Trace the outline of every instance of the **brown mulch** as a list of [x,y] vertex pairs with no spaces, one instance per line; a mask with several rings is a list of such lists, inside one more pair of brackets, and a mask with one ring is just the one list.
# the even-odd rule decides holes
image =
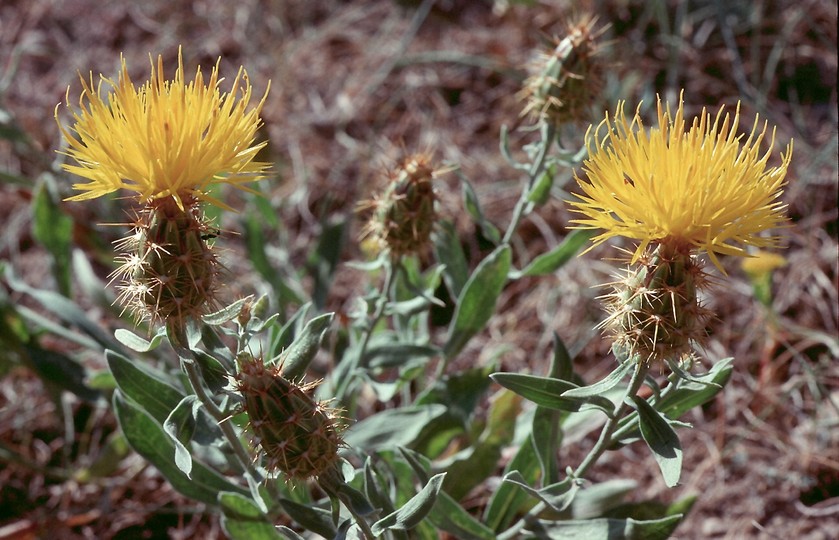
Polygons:
[[[439,0],[424,18],[416,1],[197,0],[193,2],[58,0],[5,0],[0,7],[0,126],[6,134],[14,125],[26,139],[0,138],[0,169],[22,181],[0,183],[0,259],[31,284],[53,288],[45,254],[30,233],[29,203],[36,178],[55,173],[65,196],[71,183],[54,166],[60,139],[53,115],[69,84],[72,106],[79,91],[78,72],[113,76],[122,53],[135,80],[145,80],[149,54],[161,54],[170,69],[182,44],[186,65],[211,66],[220,55],[222,73],[231,78],[240,64],[246,66],[257,94],[272,82],[263,116],[278,179],[266,188],[285,226],[284,249],[291,263],[303,265],[325,215],[350,215],[357,200],[368,198],[385,167],[404,150],[431,149],[441,161],[457,163],[476,188],[486,213],[496,223],[506,223],[519,192],[519,177],[497,152],[500,126],[516,124],[522,105],[516,96],[532,52],[560,34],[571,3]],[[835,2],[813,0],[798,2],[729,3],[720,12],[714,3],[615,1],[584,3],[610,25],[603,56],[609,67],[600,110],[620,99],[650,101],[657,91],[672,99],[682,87],[690,107],[733,105],[740,98],[746,125],[756,112],[777,128],[776,150],[794,138],[795,150],[785,201],[795,225],[788,233],[787,266],[775,273],[773,313],[760,308],[735,260],[726,261],[729,277],[705,300],[717,314],[705,355],[709,359],[736,357],[734,378],[717,400],[688,415],[694,427],[680,432],[686,462],[680,487],[666,489],[646,448],[636,445],[608,455],[594,471],[595,480],[625,476],[640,483],[633,500],[654,498],[668,502],[697,494],[696,504],[675,535],[680,538],[839,538],[839,294],[837,290],[837,47]],[[106,405],[53,394],[27,369],[17,366],[0,378],[0,538],[220,538],[217,519],[174,491],[133,453],[110,463],[105,475],[78,478],[103,456],[116,425]],[[600,247],[550,277],[510,287],[489,330],[463,354],[464,363],[486,362],[500,351],[504,370],[543,373],[553,330],[579,353],[578,370],[591,377],[610,370],[607,349],[590,330],[601,316],[595,287],[614,270]],[[516,250],[519,263],[556,244],[569,218],[564,202],[555,198],[523,224]],[[481,245],[460,209],[458,177],[449,174],[440,181],[441,213],[457,222],[465,243],[479,253]],[[341,311],[359,291],[355,273],[341,270],[336,278],[328,308]],[[81,223],[101,222],[103,209],[68,204],[64,207]],[[236,273],[248,272],[234,236],[227,265]],[[533,135],[520,130],[510,136],[515,149]],[[256,278],[248,277],[237,286],[247,292]],[[344,258],[360,256],[351,241]],[[24,461],[12,460],[3,449],[12,448]],[[224,227],[241,228],[234,215]],[[89,358],[91,367],[103,367],[101,359]],[[90,309],[108,325],[108,314]]]

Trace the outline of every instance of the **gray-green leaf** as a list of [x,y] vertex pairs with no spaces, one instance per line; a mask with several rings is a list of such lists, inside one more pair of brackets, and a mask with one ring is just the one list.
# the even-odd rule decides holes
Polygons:
[[237,492],[246,495],[248,491],[234,484],[199,461],[193,461],[191,478],[187,477],[174,462],[175,448],[171,438],[164,431],[161,425],[135,404],[123,397],[121,391],[115,391],[113,399],[113,407],[123,433],[132,448],[139,454],[156,467],[175,489],[186,496],[209,505],[217,505],[218,492],[227,491]]
[[334,314],[328,313],[314,318],[307,323],[300,335],[296,337],[290,346],[280,356],[279,361],[283,368],[283,376],[291,381],[303,376],[312,360],[315,356],[320,346],[321,341],[333,318]]
[[393,513],[386,516],[372,525],[373,533],[378,535],[388,529],[403,530],[408,530],[418,525],[428,514],[435,504],[446,473],[441,473],[432,477],[419,493],[413,497],[403,506]]
[[594,233],[588,230],[574,230],[557,246],[553,249],[536,257],[521,271],[511,271],[510,279],[518,279],[525,276],[537,276],[550,274],[554,272],[565,264],[576,255],[584,244],[592,237]]
[[481,262],[467,282],[457,301],[457,305],[453,320],[449,329],[449,335],[444,350],[445,359],[450,359],[457,355],[474,335],[483,329],[495,311],[495,305],[506,281],[511,263],[511,249],[507,244],[498,248]]
[[270,522],[254,502],[248,498],[238,493],[228,492],[219,494],[219,503],[223,512],[221,523],[228,537],[234,540],[279,540],[284,538]]
[[666,418],[657,411],[645,400],[637,396],[631,397],[637,408],[639,415],[641,434],[651,450],[661,470],[665,483],[669,487],[674,487],[678,482],[680,477],[682,464],[682,451],[678,436],[668,422]]
[[447,412],[446,406],[438,404],[427,405],[384,410],[357,423],[348,430],[344,438],[347,444],[353,448],[369,452],[381,448],[393,448],[397,446],[404,446],[409,447],[418,437],[426,425]]
[[182,472],[189,478],[192,470],[192,457],[186,445],[190,444],[196,426],[194,405],[198,403],[196,396],[190,395],[183,398],[167,417],[163,424],[164,431],[171,439],[175,448],[175,463]]

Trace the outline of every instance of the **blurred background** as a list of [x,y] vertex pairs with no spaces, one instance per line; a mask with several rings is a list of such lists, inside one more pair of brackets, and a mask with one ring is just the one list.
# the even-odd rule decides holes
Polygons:
[[[681,486],[666,490],[648,453],[631,447],[607,456],[593,473],[596,478],[625,477],[639,480],[638,499],[655,497],[667,502],[696,493],[699,499],[676,535],[682,538],[835,538],[839,536],[839,302],[837,285],[837,4],[829,1],[531,1],[293,0],[183,1],[4,0],[0,6],[0,232],[0,538],[38,538],[47,531],[55,538],[211,538],[222,534],[214,517],[173,491],[152,468],[124,448],[108,405],[94,383],[105,362],[60,332],[65,323],[43,308],[36,289],[61,293],[105,334],[129,323],[112,304],[113,290],[102,286],[113,267],[111,243],[125,233],[124,223],[129,202],[118,198],[66,204],[74,179],[60,171],[62,140],[54,116],[68,120],[65,103],[78,107],[79,75],[115,78],[122,54],[137,85],[149,78],[149,55],[161,55],[170,78],[181,46],[188,78],[200,64],[206,74],[220,57],[220,74],[231,81],[244,65],[258,96],[271,86],[263,112],[266,159],[275,162],[275,176],[261,183],[262,200],[229,193],[243,213],[222,215],[224,263],[231,271],[230,296],[269,293],[277,310],[295,306],[295,296],[319,295],[320,309],[342,313],[363,289],[362,274],[340,263],[366,256],[359,246],[355,205],[381,186],[383,171],[406,151],[430,150],[440,162],[456,164],[475,187],[486,215],[497,223],[506,223],[520,192],[520,179],[498,151],[500,129],[508,125],[513,150],[532,139],[518,94],[534,56],[563,36],[567,24],[586,14],[597,16],[605,78],[589,121],[596,122],[622,98],[650,118],[656,94],[674,103],[683,89],[687,117],[740,103],[741,129],[748,131],[757,116],[776,127],[772,165],[792,139],[794,152],[784,199],[794,226],[784,232],[786,264],[771,275],[769,294],[758,293],[735,259],[724,260],[728,275],[704,302],[717,313],[706,352],[708,362],[734,355],[736,370],[721,397],[689,418],[695,429],[682,431],[685,465]],[[596,284],[610,281],[615,262],[600,260],[615,247],[600,246],[547,279],[520,280],[506,290],[489,331],[474,341],[460,359],[475,364],[499,357],[504,370],[544,373],[554,330],[578,353],[578,370],[595,376],[610,371],[612,359],[592,328],[602,317]],[[517,266],[557,244],[565,236],[570,216],[563,200],[572,188],[572,171],[561,171],[554,198],[522,224],[515,246]],[[459,176],[450,173],[439,181],[440,214],[456,223],[476,262],[487,246],[461,210]],[[325,250],[314,248],[336,222],[350,227],[328,250],[335,271],[325,286],[315,278]],[[563,145],[578,149],[588,124],[565,128]],[[298,291],[282,291],[270,268],[294,275]]]

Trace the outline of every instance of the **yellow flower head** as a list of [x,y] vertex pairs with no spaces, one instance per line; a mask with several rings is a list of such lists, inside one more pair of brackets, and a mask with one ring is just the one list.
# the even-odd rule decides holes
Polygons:
[[611,237],[622,236],[639,241],[631,263],[636,261],[651,243],[666,244],[679,252],[706,251],[714,265],[720,267],[716,254],[746,255],[745,246],[776,246],[779,240],[777,236],[758,236],[763,230],[786,225],[785,204],[779,200],[792,153],[791,142],[778,167],[766,167],[775,141],[773,129],[767,152],[760,154],[760,147],[767,130],[766,122],[760,130],[757,118],[746,141],[738,134],[739,104],[732,120],[722,107],[714,118],[704,110],[686,132],[681,97],[677,111],[672,115],[669,106],[658,101],[658,127],[646,131],[637,110],[630,124],[625,117],[623,101],[619,104],[612,120],[608,116],[596,127],[590,128],[586,138],[589,157],[583,164],[587,179],[575,177],[583,192],[571,206],[585,218],[574,220],[581,228],[604,229],[594,240],[596,245]]
[[787,261],[784,257],[776,253],[759,250],[749,257],[744,259],[741,264],[742,269],[751,276],[758,276],[769,273],[786,265]]
[[229,93],[221,93],[217,62],[206,85],[200,67],[191,83],[185,82],[182,56],[179,50],[177,70],[173,81],[164,80],[162,58],[158,57],[156,69],[152,58],[150,80],[135,89],[122,57],[118,83],[104,77],[95,85],[91,73],[89,82],[80,77],[83,89],[79,100],[80,111],[72,113],[75,123],[69,130],[58,124],[69,145],[64,154],[74,159],[79,165],[63,165],[64,169],[90,181],[72,186],[82,192],[68,200],[92,199],[121,189],[134,191],[143,203],[171,196],[182,210],[184,200],[195,198],[226,208],[225,204],[209,195],[208,187],[223,182],[247,191],[244,183],[263,178],[270,164],[253,160],[266,143],[254,144],[256,133],[261,124],[259,114],[267,93],[257,105],[248,110],[252,89],[246,72],[241,67]]

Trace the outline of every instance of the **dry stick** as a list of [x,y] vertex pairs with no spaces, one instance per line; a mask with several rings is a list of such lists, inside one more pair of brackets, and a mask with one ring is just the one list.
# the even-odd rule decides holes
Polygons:
[[[630,408],[628,402],[631,397],[636,395],[643,383],[648,367],[642,362],[637,362],[636,366],[626,391],[621,399],[616,405],[614,412],[602,429],[597,442],[583,461],[573,472],[570,476],[575,482],[589,470],[603,454],[613,441],[612,436],[621,418]],[[539,501],[532,509],[510,528],[497,536],[497,540],[511,540],[517,537],[520,532],[533,519],[548,508],[547,503]]]
[[423,0],[422,4],[418,7],[411,21],[409,28],[405,31],[401,40],[395,52],[388,61],[384,62],[374,74],[370,78],[368,82],[365,86],[359,93],[361,99],[360,103],[355,107],[358,111],[364,104],[384,82],[388,76],[398,64],[401,58],[407,50],[429,13],[436,0]]

